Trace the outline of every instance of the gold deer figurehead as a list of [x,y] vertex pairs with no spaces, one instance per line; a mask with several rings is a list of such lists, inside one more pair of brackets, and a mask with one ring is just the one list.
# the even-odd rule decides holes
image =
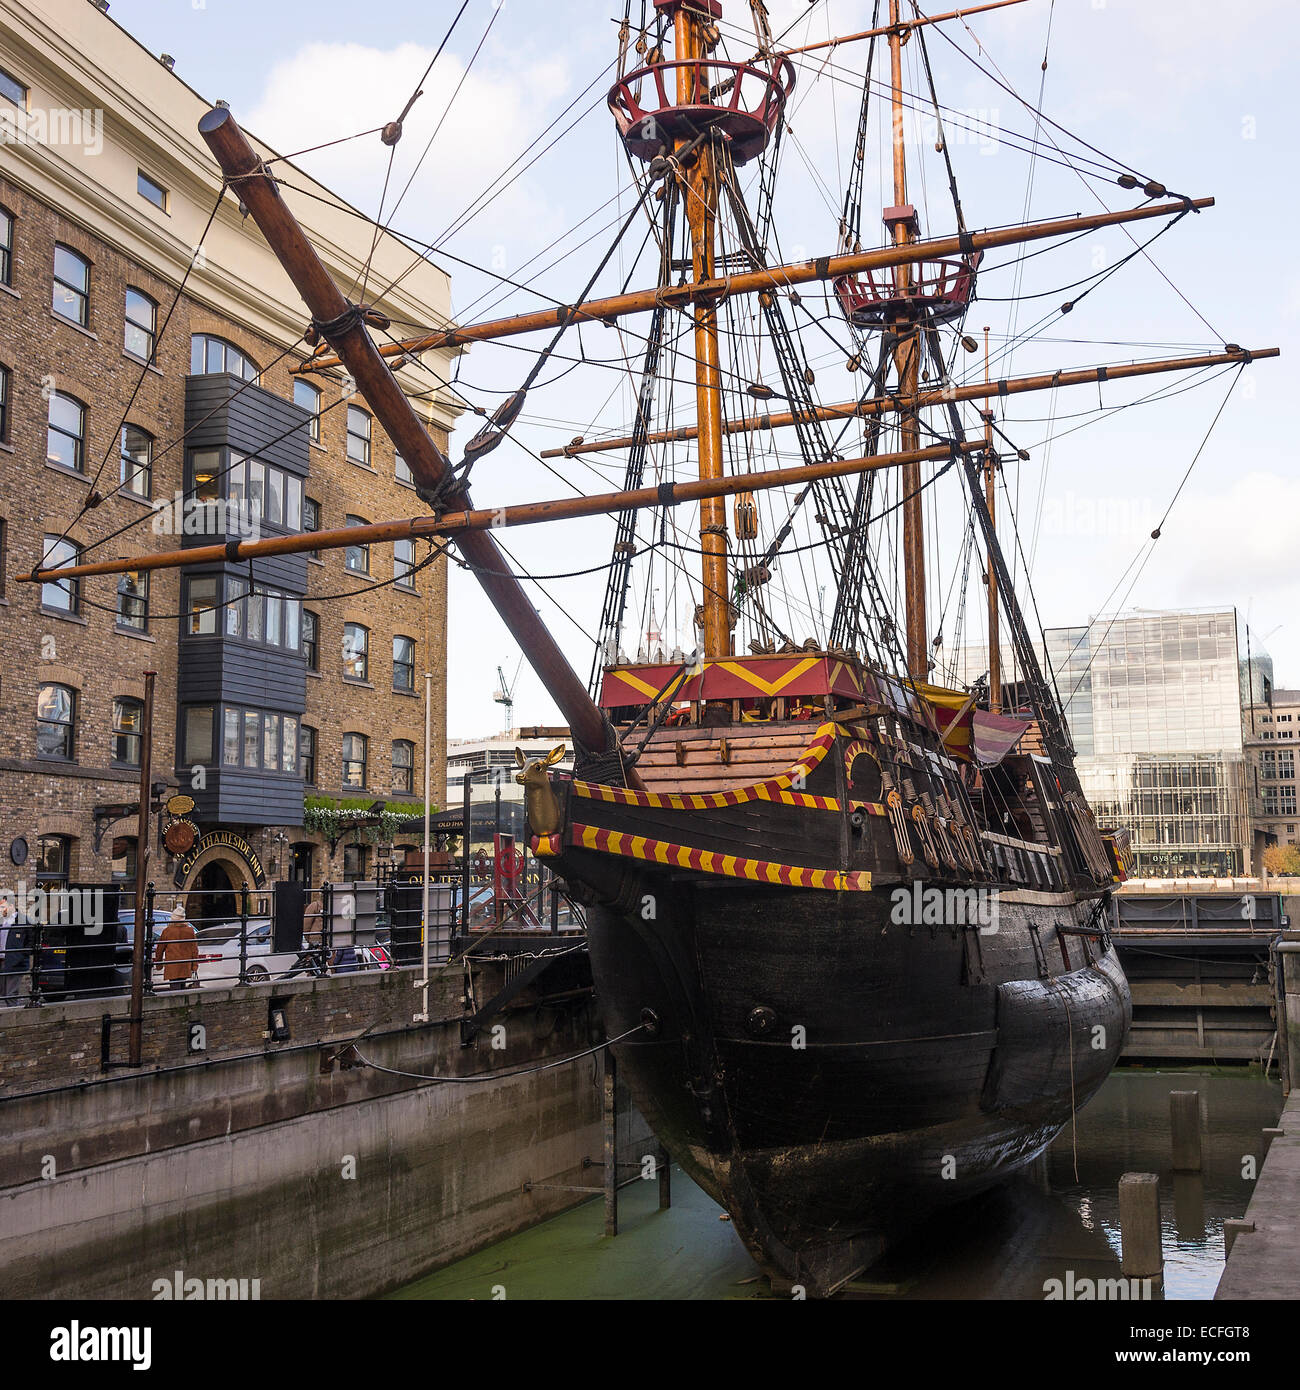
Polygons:
[[568,751],[563,743],[553,748],[547,756],[529,761],[517,746],[514,759],[520,769],[514,779],[525,787],[525,806],[529,832],[533,835],[548,835],[558,833],[562,827],[562,815],[559,803],[549,782],[548,769],[561,761]]

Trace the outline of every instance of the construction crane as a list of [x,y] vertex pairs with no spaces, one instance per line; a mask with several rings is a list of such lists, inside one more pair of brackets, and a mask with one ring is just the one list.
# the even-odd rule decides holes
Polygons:
[[504,732],[510,732],[513,728],[513,709],[514,705],[513,691],[517,683],[519,672],[522,662],[522,656],[511,681],[507,683],[502,666],[498,665],[498,687],[494,693],[493,700],[504,707]]

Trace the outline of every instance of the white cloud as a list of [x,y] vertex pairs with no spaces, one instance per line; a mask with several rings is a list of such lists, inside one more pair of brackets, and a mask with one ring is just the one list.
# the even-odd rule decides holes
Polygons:
[[[440,120],[443,126],[393,221],[394,227],[425,240],[437,238],[498,174],[510,164],[548,122],[547,109],[568,90],[566,67],[558,57],[531,67],[528,83],[520,83],[514,70],[494,68],[480,60],[466,76],[462,59],[447,52],[439,59],[408,119],[395,157],[386,207],[391,210]],[[279,150],[291,153],[381,126],[397,115],[435,51],[411,42],[385,51],[356,42],[310,42],[270,69],[261,101],[247,116],[248,127]],[[467,234],[451,243],[459,253],[506,269],[563,229],[563,194],[548,199],[542,179],[526,173],[476,218]],[[301,157],[301,166],[372,216],[378,211],[389,153],[376,134]],[[329,93],[328,100],[308,100],[308,93]],[[464,83],[449,110],[447,106],[463,77]]]

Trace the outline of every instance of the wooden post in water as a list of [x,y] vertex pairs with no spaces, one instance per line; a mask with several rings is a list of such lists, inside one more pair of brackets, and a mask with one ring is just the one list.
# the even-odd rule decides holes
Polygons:
[[1121,1268],[1123,1276],[1130,1278],[1163,1277],[1158,1175],[1149,1173],[1127,1173],[1121,1177],[1118,1190],[1121,1234]]
[[1199,1093],[1195,1091],[1174,1091],[1169,1094],[1170,1103],[1173,1167],[1176,1172],[1196,1173],[1202,1170]]
[[604,1122],[604,1176],[605,1236],[614,1236],[618,1235],[618,1185],[616,1102],[617,1084],[617,1069],[614,1054],[606,1047],[604,1058],[603,1096]]

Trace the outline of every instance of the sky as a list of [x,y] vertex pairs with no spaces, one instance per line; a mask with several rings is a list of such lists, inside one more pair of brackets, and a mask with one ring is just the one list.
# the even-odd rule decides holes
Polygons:
[[[1181,393],[1187,376],[1014,397],[998,417],[1003,434],[1031,458],[1005,465],[1004,517],[1013,508],[1043,625],[1070,626],[1114,609],[1237,606],[1274,659],[1277,684],[1300,687],[1300,487],[1287,382],[1297,344],[1300,280],[1293,251],[1299,199],[1288,59],[1300,43],[1300,13],[1281,0],[1030,0],[931,31],[928,47],[967,223],[973,228],[1135,205],[1142,197],[1081,173],[1129,166],[1181,193],[1218,199],[1098,283],[1135,246],[1121,228],[1064,241],[1019,262],[1015,250],[987,257],[966,332],[990,328],[997,376],[1208,351],[1227,341],[1284,353]],[[576,297],[633,202],[625,160],[604,101],[624,0],[470,0],[409,118],[390,184],[392,226],[435,245],[452,275],[454,313],[466,322]],[[460,7],[460,0],[361,7],[336,0],[112,0],[111,15],[150,49],[174,54],[177,74],[279,150],[295,151],[382,125],[398,113]],[[475,503],[519,502],[618,486],[623,455],[548,466],[534,456],[579,434],[619,433],[631,415],[632,387],[613,361],[640,346],[645,320],[583,331],[563,348],[600,361],[565,374],[547,369],[512,440],[474,470]],[[781,254],[792,259],[832,252],[868,46],[859,42],[801,59],[775,208]],[[457,738],[497,731],[497,666],[513,675],[522,656],[465,571],[452,570],[447,732]],[[607,518],[511,533],[510,554],[533,575],[563,575],[607,560],[614,524]],[[546,580],[533,598],[584,678],[590,668],[604,577]],[[301,157],[300,164],[372,216],[379,211],[387,153],[374,136]],[[930,622],[951,646],[964,511],[936,485],[927,501],[935,544]],[[773,26],[792,46],[870,27],[872,0],[768,0]],[[523,377],[539,338],[475,347],[459,364],[464,396],[491,407]],[[954,216],[932,130],[912,124],[910,193],[927,235],[951,233]],[[823,401],[858,394],[844,366],[844,329],[816,294],[807,337]],[[693,644],[669,612],[687,596],[666,564],[632,591],[638,627],[652,602],[665,646]],[[866,147],[864,245],[883,241],[877,208],[893,201],[878,112]],[[594,293],[648,284],[639,231],[620,246]],[[557,712],[525,661],[515,688],[515,723],[552,722]],[[738,57],[749,4],[726,0],[724,28]],[[511,290],[462,262],[537,284],[543,295]],[[980,606],[973,598],[964,637],[982,642]],[[1046,124],[1029,158],[1040,83]],[[913,44],[904,85],[924,90]],[[815,576],[802,601],[811,627],[818,604]],[[957,363],[971,381],[983,367],[978,353]],[[1168,398],[1115,411],[1158,389]],[[453,436],[454,459],[473,429]],[[1144,243],[1156,225],[1131,229]]]

